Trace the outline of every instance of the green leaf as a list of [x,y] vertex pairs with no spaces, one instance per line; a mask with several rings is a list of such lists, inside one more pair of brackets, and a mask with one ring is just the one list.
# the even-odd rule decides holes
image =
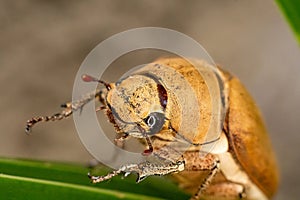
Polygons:
[[[0,199],[28,199],[32,200],[37,199],[94,199],[143,199],[147,200],[154,199],[186,199],[190,196],[179,190],[177,186],[169,180],[162,177],[151,177],[138,184],[135,183],[135,176],[131,175],[127,178],[115,177],[110,181],[98,184],[91,184],[86,174],[88,173],[89,169],[79,165],[26,160],[16,159],[0,158]],[[102,167],[93,172],[98,174],[96,175],[106,174],[109,170]]]
[[300,44],[300,1],[298,0],[276,0],[277,5],[278,5],[285,17],[288,22],[293,30],[295,35],[297,39],[299,44]]

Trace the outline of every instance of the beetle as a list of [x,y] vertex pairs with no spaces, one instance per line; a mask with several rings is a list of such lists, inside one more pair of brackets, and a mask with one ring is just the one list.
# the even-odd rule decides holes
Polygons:
[[[270,199],[276,192],[279,180],[276,162],[270,141],[259,110],[248,92],[238,79],[219,67],[212,72],[216,76],[220,86],[222,107],[224,111],[224,121],[215,130],[220,129],[220,135],[209,141],[205,140],[211,121],[214,116],[212,110],[214,97],[210,95],[208,82],[204,80],[203,76],[194,65],[204,69],[203,74],[213,66],[205,61],[198,59],[194,64],[183,58],[176,57],[159,59],[137,70],[130,75],[122,78],[115,83],[108,83],[88,75],[83,75],[82,79],[87,82],[96,81],[106,86],[99,91],[89,94],[80,101],[63,104],[64,110],[56,115],[41,117],[35,117],[27,121],[26,131],[29,132],[33,125],[41,121],[53,121],[62,119],[71,115],[73,111],[80,110],[88,102],[96,97],[103,105],[97,110],[105,110],[109,120],[114,126],[119,136],[117,140],[122,142],[131,137],[140,139],[147,147],[142,154],[146,156],[152,155],[160,161],[126,164],[104,176],[89,176],[93,183],[105,181],[121,173],[128,174],[134,172],[138,174],[137,183],[151,175],[162,175],[171,174],[172,178],[186,191],[192,194],[192,199]],[[203,150],[203,145],[214,144],[209,151]],[[185,149],[181,151],[177,144],[186,144]]]

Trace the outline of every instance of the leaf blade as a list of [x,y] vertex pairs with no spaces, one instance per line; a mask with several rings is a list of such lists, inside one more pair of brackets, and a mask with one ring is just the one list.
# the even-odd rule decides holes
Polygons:
[[[11,197],[8,199],[40,199],[41,195],[48,195],[48,199],[112,199],[146,199],[179,199],[187,199],[189,196],[178,189],[176,185],[168,180],[158,177],[152,177],[147,179],[141,183],[137,184],[135,182],[135,176],[131,174],[129,178],[114,177],[111,181],[98,184],[91,184],[86,175],[90,169],[77,164],[70,164],[50,162],[5,158],[0,158],[0,199]],[[98,174],[106,174],[109,170],[102,167],[94,172]],[[95,191],[100,191],[100,195]]]
[[300,44],[300,1],[294,0],[276,0],[276,2],[280,9],[284,15],[287,21],[291,27],[297,39],[299,44]]

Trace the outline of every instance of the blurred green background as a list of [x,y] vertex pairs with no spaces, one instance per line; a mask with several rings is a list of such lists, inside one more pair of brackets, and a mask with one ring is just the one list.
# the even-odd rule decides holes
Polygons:
[[173,0],[158,1],[132,0],[124,1],[120,0],[82,1],[2,1],[0,3],[0,95],[0,135],[0,156],[76,162],[86,163],[92,158],[81,144],[76,132],[72,119],[57,123],[42,124],[34,128],[33,136],[26,136],[24,132],[25,121],[35,115],[46,114],[51,114],[59,110],[59,105],[71,99],[73,83],[77,71],[85,56],[100,42],[112,35],[131,28],[147,26],[156,26],[170,28],[189,35],[203,45],[216,62],[240,78],[249,90],[262,110],[277,155],[281,173],[281,183],[279,191],[275,199],[296,199],[300,197],[299,172],[297,164],[300,164],[299,147],[300,136],[299,132],[300,112],[300,54],[299,47],[294,36],[275,3],[270,0],[264,1],[256,0],[246,1],[228,0],[224,1],[196,0],[185,1]]

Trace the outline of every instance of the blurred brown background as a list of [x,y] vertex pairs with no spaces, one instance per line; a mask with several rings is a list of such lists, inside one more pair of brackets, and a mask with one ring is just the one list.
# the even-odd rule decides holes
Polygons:
[[299,179],[300,175],[299,167],[300,161],[299,151],[300,139],[299,129],[300,117],[300,54],[299,47],[284,19],[273,1],[253,0],[249,1],[241,0],[212,1],[208,0],[192,0],[188,1],[170,0],[161,1],[157,0],[148,1],[144,0],[84,1],[2,1],[0,3],[0,109],[0,128],[1,132],[0,147],[0,156],[66,161],[86,163],[92,158],[80,142],[75,129],[72,119],[57,123],[41,124],[34,129],[34,133],[30,136],[26,136],[24,132],[25,121],[30,117],[41,114],[51,114],[59,110],[60,104],[71,99],[73,82],[77,71],[85,56],[100,42],[112,35],[131,28],[147,26],[156,26],[170,28],[185,33],[201,43],[215,60],[241,79],[255,98],[263,113],[277,154],[281,172],[281,187],[275,199],[298,199],[300,195]]

